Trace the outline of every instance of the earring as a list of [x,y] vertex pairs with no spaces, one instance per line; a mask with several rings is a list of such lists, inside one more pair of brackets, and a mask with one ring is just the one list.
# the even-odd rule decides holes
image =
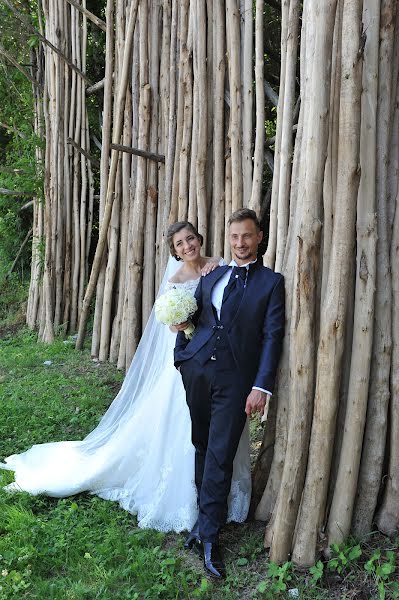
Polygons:
[[182,259],[178,256],[175,254],[174,257],[177,261],[181,261]]

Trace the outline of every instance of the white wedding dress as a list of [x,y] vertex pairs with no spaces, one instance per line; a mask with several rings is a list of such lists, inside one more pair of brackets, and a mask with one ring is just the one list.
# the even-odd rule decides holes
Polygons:
[[[153,310],[121,389],[96,428],[83,441],[68,441],[35,445],[25,452],[7,457],[0,468],[15,471],[15,481],[5,488],[11,491],[26,491],[33,495],[42,494],[54,497],[64,497],[87,491],[106,499],[116,501],[126,510],[136,515],[139,527],[178,532],[191,529],[197,517],[197,495],[194,480],[194,449],[191,442],[191,422],[180,375],[173,365],[173,350],[176,336],[167,327],[157,322]],[[251,495],[251,485],[248,423],[244,430],[236,456],[229,500],[228,521],[242,522],[246,519]],[[170,259],[159,293],[163,293],[171,284],[167,281],[179,265],[174,259]],[[199,280],[178,284],[193,293]]]

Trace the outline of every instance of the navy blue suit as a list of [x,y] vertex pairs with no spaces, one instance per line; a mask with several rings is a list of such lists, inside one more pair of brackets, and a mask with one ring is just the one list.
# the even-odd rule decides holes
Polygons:
[[281,352],[284,333],[285,312],[284,307],[284,281],[283,276],[268,269],[259,260],[250,266],[246,286],[236,304],[224,313],[223,307],[219,321],[211,300],[213,285],[229,270],[228,266],[220,267],[201,279],[195,294],[198,309],[192,320],[196,327],[193,339],[187,340],[183,332],[178,332],[174,355],[176,367],[180,367],[192,421],[192,440],[196,451],[195,468],[196,482],[199,498],[199,528],[202,541],[215,542],[221,526],[225,523],[227,514],[227,498],[230,490],[233,462],[246,418],[245,409],[246,399],[253,386],[273,392],[277,368]]

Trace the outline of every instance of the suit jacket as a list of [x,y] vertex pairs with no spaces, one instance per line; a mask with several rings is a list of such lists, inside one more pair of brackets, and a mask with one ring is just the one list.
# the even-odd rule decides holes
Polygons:
[[[250,267],[246,285],[237,312],[230,323],[222,323],[227,334],[235,366],[241,372],[245,388],[255,386],[273,392],[277,368],[282,348],[285,320],[285,297],[283,276],[263,266],[262,262],[259,260]],[[229,267],[224,266],[218,268],[205,277],[202,277],[195,293],[198,308],[192,320],[196,328],[191,340],[186,339],[184,332],[179,332],[177,336],[174,355],[176,368],[184,361],[193,357],[209,340],[215,332],[216,319],[211,299],[212,288]]]

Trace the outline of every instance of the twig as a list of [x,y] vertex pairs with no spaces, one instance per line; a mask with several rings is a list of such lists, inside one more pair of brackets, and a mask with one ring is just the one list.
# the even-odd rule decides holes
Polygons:
[[5,188],[0,188],[0,195],[13,196],[28,196],[32,197],[35,196],[34,192],[10,190]]
[[[103,89],[104,88],[105,78],[103,78],[103,79],[89,87],[86,88],[86,96],[91,95]],[[69,1],[71,0],[66,0]]]
[[77,2],[74,0],[66,0],[67,2],[73,6],[83,14],[91,21],[98,26],[101,30],[105,32],[106,30],[106,23],[101,19],[97,17],[92,13]]
[[21,207],[20,210],[21,211],[28,208],[29,207],[34,204],[34,200],[32,200],[28,202]]
[[278,94],[274,91],[272,87],[268,81],[265,81],[264,84],[265,93],[267,97],[271,102],[273,105],[277,107],[278,103]]
[[34,79],[26,69],[21,65],[18,62],[15,58],[6,51],[4,47],[0,44],[0,53],[11,63],[30,81],[33,85],[39,88],[39,90],[43,90],[43,86]]
[[3,2],[24,25],[45,44],[50,48],[58,55],[79,75],[86,81],[89,86],[91,83],[85,74],[70,60],[56,47],[35,28],[31,24],[28,19],[21,15],[9,0],[3,0]]
[[13,262],[9,270],[6,275],[7,280],[10,276],[18,260],[22,253],[32,234],[33,229],[31,228],[25,238]]
[[165,163],[165,155],[160,155],[153,153],[130,147],[112,143],[111,148],[119,151],[146,158],[154,161],[159,162]]
[[27,139],[27,137],[24,133],[17,130],[15,126],[8,125],[7,123],[1,123],[0,121],[0,127],[1,127],[8,130],[14,131],[14,133],[23,139]]
[[274,157],[272,153],[269,149],[265,149],[265,159],[268,166],[271,172],[273,173],[274,169]]
[[100,164],[98,160],[97,160],[73,140],[71,138],[67,138],[67,143],[71,145],[79,152],[89,160],[92,164],[93,165],[99,168]]
[[[31,175],[33,172],[25,170],[25,169],[0,166],[0,172],[6,173],[21,174],[27,174]],[[2,126],[1,122],[0,125],[1,126]]]

